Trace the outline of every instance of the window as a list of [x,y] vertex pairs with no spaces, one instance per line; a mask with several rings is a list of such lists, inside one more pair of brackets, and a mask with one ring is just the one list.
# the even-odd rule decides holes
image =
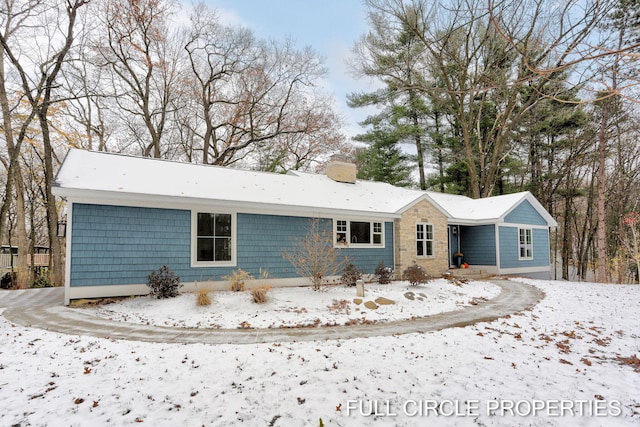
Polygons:
[[347,221],[343,220],[337,220],[336,223],[336,242],[342,244],[346,244],[347,242]]
[[374,223],[373,224],[373,243],[376,244],[382,244],[382,223],[376,222]]
[[519,228],[519,259],[533,259],[532,242],[532,229],[528,228]]
[[433,224],[419,223],[416,226],[416,238],[417,250],[416,255],[425,257],[434,255],[434,243]]
[[194,237],[192,258],[195,264],[206,265],[231,265],[234,261],[234,253],[233,230],[234,215],[226,213],[194,212],[193,219],[195,233]]
[[335,220],[335,238],[336,244],[348,246],[361,245],[380,246],[384,246],[383,229],[383,222],[377,222],[354,221],[342,220]]

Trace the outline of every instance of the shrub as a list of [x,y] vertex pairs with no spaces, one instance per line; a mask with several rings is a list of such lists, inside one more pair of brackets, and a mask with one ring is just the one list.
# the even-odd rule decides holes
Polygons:
[[376,267],[375,272],[375,276],[379,284],[389,284],[393,277],[393,268],[385,266],[384,261],[380,261]]
[[350,263],[345,266],[341,278],[341,282],[346,286],[356,286],[356,281],[362,279],[362,274],[357,268],[354,264]]
[[240,292],[245,290],[245,281],[253,280],[253,276],[247,272],[241,269],[238,269],[233,271],[230,275],[222,277],[226,280],[230,282],[230,290],[234,292]]
[[52,283],[47,275],[39,274],[41,275],[36,276],[30,285],[30,288],[44,288],[53,287]]
[[199,289],[197,293],[197,305],[200,306],[207,306],[211,304],[211,299],[209,295],[209,289],[206,289],[202,288],[204,289]]
[[425,270],[421,266],[414,264],[405,269],[402,276],[403,280],[409,281],[411,285],[415,286],[419,284],[427,283],[431,278]]
[[13,272],[7,272],[0,280],[0,288],[5,289],[11,289],[13,288],[13,284],[16,283],[16,274]]
[[261,304],[266,303],[268,300],[267,294],[271,287],[267,286],[260,286],[262,287],[253,288],[250,292],[254,303]]
[[333,242],[333,233],[330,227],[327,223],[316,218],[310,220],[306,235],[294,242],[290,250],[282,253],[283,258],[291,263],[298,275],[302,277],[307,277],[311,281],[314,290],[320,290],[324,284],[328,285],[328,278],[337,274],[343,269],[347,262],[347,257],[340,257],[340,250],[335,248]]
[[150,295],[157,297],[159,299],[171,298],[179,295],[179,289],[183,286],[180,282],[180,279],[164,264],[160,269],[149,274],[147,286],[150,288]]

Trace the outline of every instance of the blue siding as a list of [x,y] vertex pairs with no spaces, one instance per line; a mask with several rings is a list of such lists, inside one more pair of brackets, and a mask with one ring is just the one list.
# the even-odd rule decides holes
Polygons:
[[547,223],[537,210],[532,206],[528,200],[525,200],[521,203],[505,217],[505,222],[510,223],[524,224],[539,225],[547,225]]
[[519,260],[519,239],[517,227],[513,227],[499,226],[500,252],[500,268],[511,268],[534,267],[547,266],[550,264],[549,253],[549,234],[547,229],[532,229],[533,247],[533,259],[529,260]]
[[71,285],[96,285],[145,283],[149,273],[166,263],[171,268],[190,264],[190,211],[163,209],[153,209],[74,204],[73,208],[70,275]]
[[[71,286],[130,284],[146,283],[148,274],[166,263],[184,282],[215,280],[220,280],[235,269],[240,268],[259,278],[261,269],[266,270],[271,278],[297,277],[293,267],[282,257],[282,253],[292,248],[296,241],[307,233],[309,218],[237,213],[237,267],[191,267],[191,212],[187,210],[161,209],[79,204],[74,204],[73,208],[71,252]],[[393,222],[385,222],[385,248],[340,249],[361,271],[372,274],[378,262],[382,260],[387,265],[393,265]],[[322,225],[330,234],[333,228],[331,219],[322,219]]]
[[495,225],[468,226],[460,226],[460,249],[464,256],[464,261],[472,265],[496,265],[496,250]]

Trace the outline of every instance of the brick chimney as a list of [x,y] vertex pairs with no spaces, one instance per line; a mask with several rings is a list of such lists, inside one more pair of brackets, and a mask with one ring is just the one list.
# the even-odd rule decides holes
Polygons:
[[340,154],[336,154],[331,156],[330,160],[326,168],[326,175],[330,178],[337,182],[349,183],[354,184],[356,180],[357,169],[355,164],[347,156]]

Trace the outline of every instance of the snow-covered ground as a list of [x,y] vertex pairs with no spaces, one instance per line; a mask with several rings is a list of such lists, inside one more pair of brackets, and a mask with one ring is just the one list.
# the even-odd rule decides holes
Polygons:
[[[0,317],[0,425],[42,426],[133,425],[141,422],[153,426],[199,425],[296,426],[358,426],[471,425],[504,426],[525,425],[600,426],[639,425],[640,416],[640,328],[638,321],[640,286],[530,281],[547,295],[534,309],[495,321],[430,333],[346,340],[240,345],[220,345],[145,343],[64,335],[15,326]],[[270,321],[266,311],[259,316],[264,326],[277,325],[284,316],[276,311]],[[190,324],[195,318],[173,309],[176,323]],[[451,287],[452,300],[468,303],[468,297],[453,294],[459,289]],[[132,313],[126,306],[137,302],[120,303],[120,313]],[[430,295],[430,284],[413,291]],[[292,302],[292,306],[304,305],[310,312],[312,304]],[[224,326],[222,321],[209,318],[204,321]],[[214,300],[222,306],[224,298],[214,294]],[[330,304],[334,297],[331,290],[325,294]],[[433,294],[424,304],[440,300]],[[183,298],[184,302],[193,305],[193,299]],[[139,317],[149,319],[149,312]]]
[[[255,305],[249,292],[218,291],[209,293],[213,303],[208,306],[197,306],[195,293],[185,293],[175,298],[159,300],[151,297],[140,297],[124,300],[118,303],[84,310],[94,315],[114,320],[162,326],[201,328],[261,328],[300,327],[324,325],[338,325],[389,321],[415,318],[459,309],[482,300],[492,298],[500,293],[500,287],[487,282],[473,282],[465,286],[456,286],[444,279],[437,279],[424,286],[413,287],[407,282],[397,282],[392,285],[366,284],[365,295],[358,304],[354,303],[356,287],[332,286],[326,291],[315,291],[309,287],[287,288],[273,288],[268,291],[268,302]],[[377,308],[369,309],[363,305],[368,301],[374,302],[380,298],[385,298],[395,304],[376,304]]]

